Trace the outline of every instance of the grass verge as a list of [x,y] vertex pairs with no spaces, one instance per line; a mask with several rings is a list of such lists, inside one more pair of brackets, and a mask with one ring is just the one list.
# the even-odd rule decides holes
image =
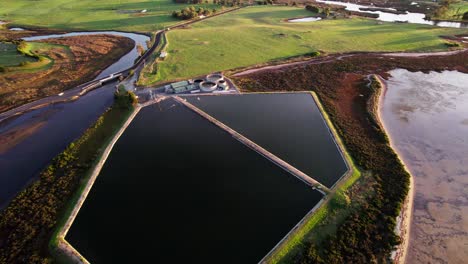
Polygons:
[[168,44],[166,35],[167,34],[163,33],[159,43],[155,50],[151,55],[148,61],[146,66],[141,71],[136,85],[150,85],[157,82],[160,78],[159,69],[159,63],[166,58],[160,58],[161,53],[164,52]]

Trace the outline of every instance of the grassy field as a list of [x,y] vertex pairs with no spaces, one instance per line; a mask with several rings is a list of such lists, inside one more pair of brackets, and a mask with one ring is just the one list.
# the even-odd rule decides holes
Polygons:
[[0,42],[0,66],[4,67],[15,66],[19,65],[20,63],[27,62],[31,62],[35,61],[34,58],[29,57],[22,54],[17,51],[17,47],[15,44],[9,43]]
[[445,50],[444,41],[438,36],[467,32],[459,29],[436,28],[424,25],[387,23],[380,23],[374,20],[357,18],[351,19],[331,19],[317,22],[299,23],[287,23],[283,19],[308,16],[313,14],[300,8],[286,7],[257,6],[246,8],[194,24],[188,29],[184,29],[171,31],[167,34],[169,45],[167,49],[169,56],[160,66],[159,81],[194,76],[211,72],[258,64],[267,62],[310,53],[319,50],[327,52],[370,51],[422,51]]
[[[11,21],[13,25],[19,25],[43,27],[58,29],[89,30],[114,30],[147,32],[154,31],[163,28],[180,21],[171,16],[172,11],[191,5],[177,4],[172,0],[101,0],[97,1],[93,0],[43,0],[39,1],[23,0],[1,0],[0,20],[4,20]],[[211,4],[204,4],[202,5],[193,5],[211,9],[220,6]],[[146,9],[147,13],[140,13]]]

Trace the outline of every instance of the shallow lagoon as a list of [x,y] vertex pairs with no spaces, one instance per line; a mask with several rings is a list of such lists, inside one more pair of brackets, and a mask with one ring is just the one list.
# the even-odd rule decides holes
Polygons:
[[387,83],[388,88],[383,98],[381,110],[381,115],[387,131],[391,137],[393,147],[398,151],[414,178],[415,194],[409,248],[407,262],[412,263],[435,263],[442,259],[450,263],[463,263],[468,257],[466,246],[468,242],[468,193],[466,188],[468,181],[468,74],[452,71],[421,73],[398,69],[390,72],[391,76]]

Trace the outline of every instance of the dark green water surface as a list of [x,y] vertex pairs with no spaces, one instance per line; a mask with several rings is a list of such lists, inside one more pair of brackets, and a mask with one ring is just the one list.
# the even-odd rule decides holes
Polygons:
[[338,148],[334,142],[332,137],[311,94],[307,93],[287,93],[285,94],[251,94],[220,96],[187,97],[188,101],[269,151],[326,186],[330,187],[348,170]]
[[256,263],[270,251],[321,199],[322,195],[236,140],[222,130],[173,100],[169,99],[160,104],[147,107],[141,111],[116,144],[66,238],[72,245],[92,263]]

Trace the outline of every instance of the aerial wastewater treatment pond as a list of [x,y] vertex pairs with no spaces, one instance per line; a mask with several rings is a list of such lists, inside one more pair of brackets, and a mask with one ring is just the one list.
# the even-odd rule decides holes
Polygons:
[[195,97],[187,97],[188,101],[241,134],[324,185],[330,188],[349,170],[320,111],[317,106],[314,99],[310,93],[269,93]]
[[[198,260],[204,263],[257,263],[287,235],[322,199],[323,195],[253,150],[239,142],[228,133],[174,99],[168,99],[143,108],[129,126],[116,144],[65,239],[91,263],[139,263],[152,259],[154,263],[187,262]],[[311,121],[315,126],[305,126],[303,133],[308,134],[325,125],[310,94],[280,94],[276,95],[253,95],[245,96],[246,101],[236,109],[243,110],[258,99],[267,101],[266,105],[278,103],[277,95],[290,104],[306,104],[302,110],[314,114],[318,111],[316,119],[298,118],[296,122]],[[295,116],[294,108],[282,107],[283,118],[275,118],[256,112],[260,127],[270,122],[277,123],[290,130],[300,129],[287,122],[287,116]],[[269,133],[283,135],[282,141],[276,141],[277,145],[290,145],[296,140],[304,140],[308,137],[293,138],[294,133],[277,130]],[[340,175],[347,168],[338,152],[336,159],[320,160],[333,168],[339,167],[343,169],[334,171]],[[232,96],[199,96],[186,99],[200,101],[226,98]],[[316,149],[325,148],[317,142],[327,141],[328,134],[316,133],[316,137],[326,137],[317,141]],[[311,144],[304,144],[302,155],[310,155],[306,150]],[[226,108],[236,110],[233,104],[226,103]],[[276,137],[270,136],[268,142],[274,142]]]

